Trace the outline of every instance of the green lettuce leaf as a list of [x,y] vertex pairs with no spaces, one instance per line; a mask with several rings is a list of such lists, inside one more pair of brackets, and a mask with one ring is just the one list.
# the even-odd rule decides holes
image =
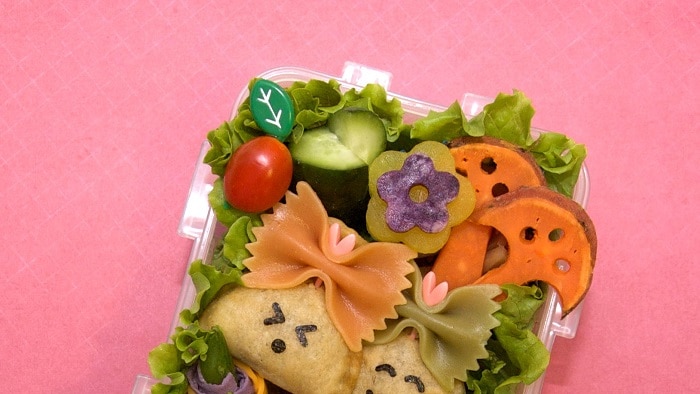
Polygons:
[[206,381],[218,385],[228,373],[234,371],[233,362],[227,348],[225,338],[217,325],[210,330],[203,330],[196,321],[186,327],[177,327],[175,332],[171,337],[172,342],[159,345],[149,353],[148,362],[153,376],[163,380],[150,389],[153,394],[175,394],[186,393],[188,386],[185,371],[196,363],[200,363],[200,369]]
[[184,364],[180,358],[176,346],[171,343],[164,343],[159,345],[149,353],[148,360],[151,371],[154,377],[160,379],[172,373],[180,370]]
[[206,135],[211,147],[204,158],[204,163],[209,165],[211,167],[212,173],[222,176],[224,173],[226,165],[234,149],[232,145],[239,141],[231,141],[232,131],[228,122],[223,122],[218,128],[211,131]]
[[313,80],[306,82],[299,81],[292,84],[287,90],[292,100],[296,112],[295,121],[292,130],[292,140],[296,141],[300,138],[304,131],[310,129],[324,125],[328,119],[328,115],[342,108],[344,102],[339,83],[334,80],[327,81]]
[[152,373],[155,378],[164,380],[164,382],[158,383],[151,388],[151,393],[156,394],[184,394],[187,390],[187,385],[185,375],[181,370],[186,366],[180,357],[180,353],[175,345],[171,343],[165,343],[158,346],[151,351],[148,356],[148,363]]
[[467,121],[459,102],[455,102],[443,111],[429,111],[428,115],[414,122],[411,131],[411,138],[422,140],[430,140],[444,142],[466,135]]
[[342,94],[340,90],[340,84],[334,80],[330,80],[327,82],[315,79],[308,81],[305,85],[305,89],[309,91],[312,96],[315,97],[318,102],[318,106],[322,111],[325,108],[331,108],[335,107],[342,102]]
[[239,270],[244,270],[243,260],[252,256],[245,246],[250,242],[254,242],[256,239],[252,231],[254,227],[264,225],[259,217],[252,218],[244,215],[235,221],[228,230],[222,241],[222,254],[230,266]]
[[[443,142],[462,136],[487,136],[501,139],[518,146],[532,153],[537,163],[543,171],[548,187],[569,197],[573,196],[573,188],[578,179],[579,173],[586,155],[586,148],[560,133],[541,133],[535,141],[531,132],[531,121],[535,112],[530,100],[520,91],[514,90],[512,95],[500,93],[492,103],[485,105],[482,111],[467,121],[459,103],[455,102],[443,111],[430,111],[427,116],[412,123],[409,138],[417,140],[431,140]],[[404,141],[403,146],[410,145]]]
[[229,227],[238,220],[245,217],[249,218],[252,223],[256,224],[261,222],[259,214],[249,213],[236,209],[227,202],[225,198],[222,178],[217,178],[212,185],[212,189],[208,195],[209,204],[214,212],[217,219],[220,223],[227,227]]
[[480,361],[481,370],[477,371],[470,371],[467,380],[467,387],[475,393],[495,393],[499,394],[512,393],[519,383],[530,384],[540,377],[546,369],[549,363],[549,353],[544,345],[531,330],[534,315],[544,302],[544,296],[542,290],[536,285],[529,286],[503,285],[501,289],[509,295],[501,304],[501,309],[493,315],[502,323],[492,330],[494,335],[487,342],[488,358]]
[[212,266],[205,264],[200,260],[195,260],[190,267],[189,272],[196,290],[196,295],[191,307],[180,312],[180,319],[185,325],[192,324],[199,316],[199,315],[214,298],[221,288],[230,284],[243,285],[240,279],[241,275],[241,270],[237,269],[229,269],[225,273]]
[[550,132],[541,134],[535,142],[528,148],[535,158],[540,167],[543,169],[545,177],[550,188],[569,197],[571,197],[587,152],[584,145],[576,143],[565,135],[558,133]]
[[488,136],[501,139],[522,147],[528,146],[532,141],[530,134],[530,125],[534,112],[529,99],[516,89],[512,95],[500,93],[493,102],[484,106],[483,110],[468,121],[459,103],[455,102],[443,111],[429,111],[428,115],[414,122],[411,131],[411,138],[423,140],[446,141],[463,136]]
[[252,114],[249,109],[239,109],[240,116],[229,122],[223,122],[218,128],[208,132],[207,137],[211,147],[207,152],[204,158],[203,162],[211,167],[212,173],[220,176],[224,175],[226,166],[234,151],[245,142],[262,134],[253,121],[252,127],[246,120],[252,120]]
[[361,107],[369,110],[375,113],[384,121],[387,131],[387,141],[392,142],[399,138],[401,126],[403,125],[403,121],[404,111],[401,102],[395,98],[389,100],[385,89],[380,84],[368,84],[359,92],[355,89],[351,89],[344,94],[344,98],[346,102],[345,107]]
[[532,141],[530,130],[531,120],[535,112],[529,99],[520,91],[514,90],[512,95],[500,93],[492,103],[485,105],[482,111],[471,119],[468,122],[466,131],[468,135],[475,136],[485,135],[501,139],[522,147],[528,146]]

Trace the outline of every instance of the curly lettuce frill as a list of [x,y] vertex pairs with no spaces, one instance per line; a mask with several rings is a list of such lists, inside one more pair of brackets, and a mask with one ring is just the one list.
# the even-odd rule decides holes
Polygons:
[[415,269],[409,261],[416,257],[416,253],[405,245],[380,242],[366,243],[343,255],[336,255],[331,251],[329,218],[321,202],[308,184],[301,181],[297,186],[297,195],[287,192],[285,204],[277,204],[273,209],[273,213],[262,215],[264,226],[253,229],[256,241],[246,246],[253,256],[243,262],[250,271],[241,277],[245,286],[253,288],[283,289],[294,287],[312,278],[321,278],[325,287],[326,310],[351,351],[362,350],[362,340],[373,341],[375,330],[386,328],[385,319],[397,317],[395,306],[406,302],[402,291],[412,286],[406,276]]
[[400,318],[387,322],[387,329],[375,334],[375,344],[382,344],[391,342],[407,328],[414,328],[418,333],[419,347],[422,360],[430,372],[444,389],[448,391],[452,389],[455,379],[463,382],[467,381],[467,370],[479,369],[478,360],[489,356],[485,347],[491,335],[491,330],[499,325],[499,321],[492,315],[501,308],[498,302],[491,300],[502,292],[497,285],[476,285],[459,287],[449,292],[442,302],[434,306],[428,306],[422,299],[422,281],[418,269],[409,277],[414,287],[404,292],[408,303],[396,307]]

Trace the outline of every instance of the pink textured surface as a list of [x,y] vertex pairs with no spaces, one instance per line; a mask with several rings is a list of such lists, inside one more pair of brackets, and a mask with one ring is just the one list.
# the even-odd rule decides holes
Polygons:
[[251,77],[273,67],[294,65],[339,75],[346,59],[393,72],[392,91],[446,106],[467,91],[490,96],[516,87],[531,97],[537,110],[534,122],[537,127],[562,131],[588,146],[592,189],[589,211],[597,226],[599,241],[598,263],[576,339],[557,339],[544,393],[641,392],[689,392],[696,386],[692,381],[700,367],[697,355],[700,316],[695,295],[700,277],[698,223],[700,120],[700,1],[543,2],[539,1],[398,1],[329,3],[280,0],[269,2],[153,1],[113,3],[66,1],[5,1],[0,4],[0,262],[3,306],[0,310],[0,374],[5,392],[128,393],[137,373],[148,373],[146,354],[167,336],[191,243],[175,234],[197,153],[206,132],[226,118],[238,93]]

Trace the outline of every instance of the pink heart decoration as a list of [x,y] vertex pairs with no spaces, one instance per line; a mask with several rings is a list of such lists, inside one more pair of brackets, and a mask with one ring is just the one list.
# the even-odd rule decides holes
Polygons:
[[436,276],[434,272],[431,271],[427,273],[423,279],[422,291],[423,299],[426,305],[431,306],[437,305],[439,303],[446,297],[448,290],[448,283],[444,281],[436,285]]
[[334,223],[330,225],[329,236],[329,249],[332,254],[338,256],[344,255],[350,253],[354,248],[356,240],[354,234],[350,234],[345,237],[341,240],[340,237],[340,227],[338,223]]

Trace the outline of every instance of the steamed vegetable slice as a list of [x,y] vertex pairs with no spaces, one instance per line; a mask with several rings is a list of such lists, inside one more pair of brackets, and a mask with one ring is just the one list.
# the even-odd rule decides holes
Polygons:
[[399,136],[403,122],[404,111],[401,102],[395,98],[389,99],[386,91],[381,85],[375,84],[368,84],[358,93],[354,88],[345,93],[344,98],[347,102],[347,107],[362,107],[378,115],[386,123],[387,140],[390,142],[396,141]]
[[[439,250],[447,241],[452,227],[464,221],[472,211],[475,203],[474,191],[469,181],[455,172],[454,160],[445,145],[432,141],[426,141],[417,145],[409,152],[385,151],[370,165],[370,201],[366,214],[368,231],[377,240],[392,242],[402,242],[420,253],[433,253]],[[458,183],[457,194],[445,204],[432,204],[430,195],[435,192],[439,200],[444,200],[439,196],[444,186],[441,182],[433,184],[432,180],[439,178],[436,173],[442,173]],[[409,212],[414,224],[407,230],[402,228],[392,229],[393,216],[398,212]],[[421,228],[420,223],[427,223],[432,226],[435,217],[442,214],[447,214],[447,222],[436,231],[425,231],[425,227]],[[393,189],[394,180],[381,177],[388,173],[397,174],[398,178],[405,178],[406,182],[399,182],[406,187]],[[429,157],[431,162],[429,166],[411,166],[411,157]],[[385,200],[380,194],[381,188],[387,188],[386,193],[396,195],[396,199]]]
[[290,144],[291,155],[296,162],[331,170],[351,170],[359,167],[366,166],[366,162],[356,155],[352,150],[342,143],[336,134],[332,132],[329,128],[324,126],[306,131],[300,140]]
[[474,212],[471,218],[476,223],[492,227],[499,231],[507,240],[509,247],[508,257],[502,265],[488,272],[474,283],[523,284],[537,280],[546,282],[557,290],[562,302],[562,312],[564,316],[577,306],[586,294],[591,283],[593,267],[595,263],[597,242],[595,231],[591,220],[582,207],[575,202],[545,187],[524,187],[495,199],[492,203]]
[[475,209],[480,207],[502,194],[512,191],[524,186],[540,186],[546,184],[545,178],[533,155],[515,145],[493,137],[463,137],[451,141],[449,145],[451,154],[454,158],[457,172],[468,178],[474,187],[477,200]]
[[[364,213],[368,192],[368,166],[348,148],[340,142],[337,136],[326,126],[306,131],[299,141],[289,144],[294,163],[293,168],[293,184],[304,181],[310,184],[321,200],[329,215],[340,219],[353,227],[362,227]],[[344,193],[337,192],[344,189]]]
[[491,227],[478,224],[466,219],[465,221],[452,228],[450,235],[445,245],[439,252],[432,267],[432,272],[435,272],[437,283],[446,282],[449,289],[471,284],[482,276],[489,243],[492,233]]
[[[533,156],[526,151],[510,143],[491,137],[461,137],[450,142],[450,151],[455,160],[456,171],[467,177],[475,189],[476,197],[476,210],[491,202],[495,197],[525,186],[540,186],[545,184],[545,179]],[[433,267],[438,282],[446,280],[450,288],[471,284],[483,274],[487,250],[492,233],[491,227],[478,224],[468,220],[453,228],[445,247],[441,249]]]

